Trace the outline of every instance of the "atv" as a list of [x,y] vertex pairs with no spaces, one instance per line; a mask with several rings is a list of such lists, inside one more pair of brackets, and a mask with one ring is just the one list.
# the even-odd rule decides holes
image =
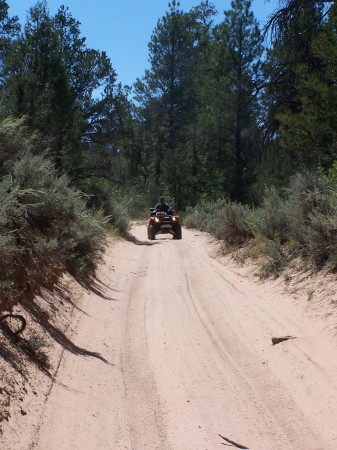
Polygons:
[[150,208],[147,231],[148,235],[148,239],[153,240],[157,234],[169,234],[173,235],[173,239],[182,239],[182,231],[179,216],[175,214],[172,208],[167,212],[157,212],[155,208]]

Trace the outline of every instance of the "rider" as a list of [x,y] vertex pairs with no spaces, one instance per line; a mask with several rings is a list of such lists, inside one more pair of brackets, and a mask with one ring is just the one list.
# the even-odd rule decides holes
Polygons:
[[169,204],[165,203],[165,199],[164,196],[160,196],[159,201],[160,202],[156,204],[155,208],[156,212],[160,212],[162,211],[166,213],[170,211],[171,208]]

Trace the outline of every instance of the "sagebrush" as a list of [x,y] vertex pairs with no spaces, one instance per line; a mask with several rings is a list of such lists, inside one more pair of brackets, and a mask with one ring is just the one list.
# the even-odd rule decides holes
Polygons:
[[268,260],[262,268],[261,278],[272,275],[277,276],[287,264],[287,260],[291,259],[294,255],[304,257],[314,266],[319,268],[327,264],[337,266],[337,185],[334,179],[319,172],[296,173],[291,179],[289,187],[283,190],[277,190],[272,187],[266,187],[261,205],[254,207],[223,200],[212,202],[202,202],[195,207],[188,209],[185,223],[188,228],[196,228],[209,232],[226,243],[229,248],[235,248],[251,240],[259,249],[259,253],[267,256]]

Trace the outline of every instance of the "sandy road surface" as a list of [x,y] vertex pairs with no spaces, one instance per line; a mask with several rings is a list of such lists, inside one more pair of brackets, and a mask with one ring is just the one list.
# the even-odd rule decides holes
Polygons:
[[[88,292],[83,300],[82,308],[86,313],[78,313],[77,331],[73,339],[77,345],[99,353],[108,361],[65,353],[58,374],[59,382],[53,386],[33,448],[43,450],[99,450],[104,449],[123,450],[211,450],[228,448],[220,434],[252,450],[337,450],[337,358],[336,339],[325,331],[321,322],[307,316],[290,298],[268,291],[268,284],[259,285],[239,275],[209,256],[207,236],[183,229],[183,239],[177,242],[165,235],[143,245],[120,241],[108,250],[105,263],[99,272],[96,293]],[[297,339],[271,346],[271,336],[294,335]],[[143,224],[134,228],[133,233],[140,240],[145,240],[146,230]]]

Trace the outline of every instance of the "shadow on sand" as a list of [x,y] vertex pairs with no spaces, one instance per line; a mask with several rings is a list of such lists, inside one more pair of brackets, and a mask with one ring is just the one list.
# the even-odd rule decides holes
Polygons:
[[126,239],[126,240],[135,244],[136,245],[152,246],[153,245],[159,244],[159,242],[158,241],[154,241],[148,242],[150,241],[144,241],[138,240],[135,236],[129,235]]
[[49,321],[49,314],[34,300],[23,300],[22,304],[24,307],[31,315],[52,338],[66,350],[74,354],[89,357],[93,357],[98,359],[109,365],[113,365],[97,352],[90,351],[80,347],[75,344],[59,329]]

